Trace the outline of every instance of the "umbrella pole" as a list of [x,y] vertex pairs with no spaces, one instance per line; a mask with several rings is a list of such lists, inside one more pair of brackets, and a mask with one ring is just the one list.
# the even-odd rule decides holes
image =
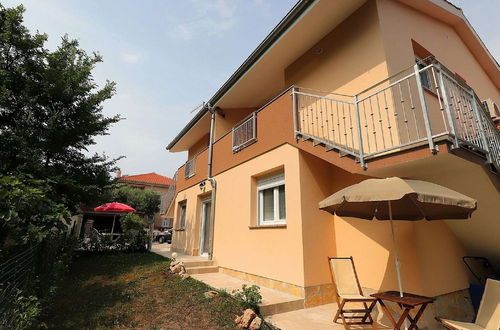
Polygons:
[[394,250],[395,258],[395,262],[397,275],[400,297],[403,297],[403,289],[400,271],[400,264],[399,259],[398,246],[396,240],[394,227],[393,223],[392,210],[391,201],[389,200],[388,202],[389,216],[391,227],[392,238]]
[[111,237],[113,235],[115,224],[116,215],[114,215],[113,220],[113,222],[111,232]]

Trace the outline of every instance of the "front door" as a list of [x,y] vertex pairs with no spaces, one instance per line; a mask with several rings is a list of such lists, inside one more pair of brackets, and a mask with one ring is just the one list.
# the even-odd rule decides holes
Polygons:
[[200,255],[207,255],[210,253],[211,241],[211,199],[207,199],[202,201],[201,216],[200,245]]

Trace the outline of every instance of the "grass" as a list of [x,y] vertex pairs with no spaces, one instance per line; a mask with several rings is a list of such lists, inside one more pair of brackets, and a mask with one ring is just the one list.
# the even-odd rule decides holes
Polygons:
[[68,275],[61,285],[52,304],[42,319],[49,329],[117,329],[121,328],[148,329],[213,329],[234,328],[234,319],[245,307],[243,303],[225,292],[221,292],[217,297],[210,299],[205,298],[204,293],[212,288],[191,278],[182,280],[177,276],[164,273],[170,261],[153,253],[132,253],[125,254],[90,255],[76,259]]

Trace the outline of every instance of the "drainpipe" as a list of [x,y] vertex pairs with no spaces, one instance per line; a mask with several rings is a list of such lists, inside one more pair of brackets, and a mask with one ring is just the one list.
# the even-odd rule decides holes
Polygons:
[[208,104],[208,110],[211,114],[210,131],[209,143],[208,154],[207,175],[207,179],[210,183],[212,188],[211,195],[211,213],[210,217],[211,225],[210,232],[211,242],[210,247],[209,260],[212,260],[213,256],[214,235],[215,219],[215,211],[216,191],[217,185],[216,181],[212,176],[213,149],[214,137],[214,131],[216,115],[215,107],[213,107]]

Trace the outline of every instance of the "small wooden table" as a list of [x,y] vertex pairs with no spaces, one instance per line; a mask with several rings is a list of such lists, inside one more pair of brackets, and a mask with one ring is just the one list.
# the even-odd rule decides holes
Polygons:
[[[388,291],[372,294],[370,295],[378,300],[381,306],[385,315],[387,316],[395,329],[400,329],[405,319],[408,319],[410,323],[409,329],[418,329],[417,322],[422,315],[427,305],[435,300],[434,298],[416,295],[408,293],[403,293],[403,297],[401,297],[398,291]],[[403,311],[398,321],[395,320],[395,319],[383,301],[395,302],[401,309]],[[409,314],[410,310],[420,306],[414,318]]]

